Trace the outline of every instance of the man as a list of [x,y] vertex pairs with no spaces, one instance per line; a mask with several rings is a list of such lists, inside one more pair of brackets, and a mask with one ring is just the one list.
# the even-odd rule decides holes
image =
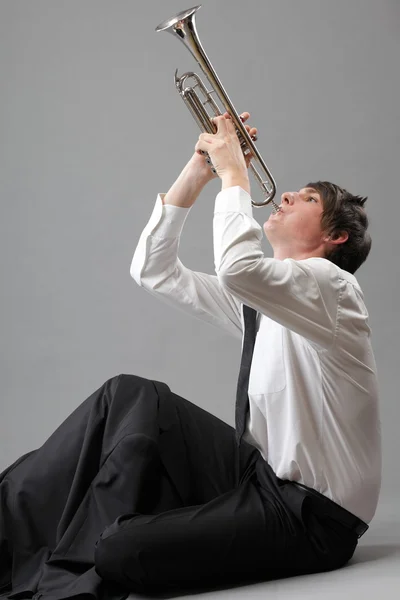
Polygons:
[[[365,200],[327,182],[310,183],[299,191],[283,194],[279,212],[270,215],[263,228],[274,252],[274,259],[265,258],[261,249],[262,230],[253,218],[247,169],[249,161],[244,158],[232,120],[226,115],[215,118],[216,134],[201,133],[195,148],[197,154],[207,152],[222,183],[222,189],[216,200],[214,215],[214,252],[216,276],[189,271],[177,257],[180,234],[190,208],[210,175],[210,168],[204,163],[204,173],[195,155],[166,195],[160,194],[148,224],[143,232],[131,265],[131,274],[137,283],[156,296],[203,320],[218,326],[240,338],[243,334],[242,303],[257,309],[259,318],[248,391],[250,407],[244,439],[257,449],[278,479],[303,483],[369,524],[375,512],[381,483],[380,425],[375,361],[370,343],[370,330],[363,295],[354,273],[368,256],[372,241],[367,231],[368,220],[363,207]],[[277,572],[301,565],[300,554],[307,551],[297,536],[297,553],[270,565],[266,556],[265,569]],[[319,539],[320,548],[327,552],[331,566],[345,563],[353,553],[354,546],[344,559],[346,543],[342,537],[342,550]],[[270,554],[275,545],[279,556],[279,543],[271,534]],[[312,562],[304,559],[304,568],[312,570]],[[233,569],[243,569],[243,556]],[[253,137],[257,130],[246,127]],[[244,113],[241,120],[247,120],[250,113]]]
[[[325,181],[282,195],[281,210],[263,225],[275,255],[265,259],[260,246],[263,232],[253,217],[247,168],[252,157],[244,157],[228,114],[215,118],[216,134],[200,134],[195,153],[167,194],[159,194],[153,213],[141,236],[132,260],[131,275],[138,284],[157,297],[244,340],[244,307],[257,311],[257,326],[248,387],[249,408],[243,440],[237,445],[236,429],[171,391],[166,384],[131,375],[120,375],[106,382],[72,413],[40,449],[21,458],[0,475],[3,497],[2,512],[9,515],[0,526],[0,549],[14,540],[13,593],[30,591],[62,599],[83,593],[97,594],[102,584],[111,599],[126,597],[126,591],[147,591],[232,584],[336,569],[347,563],[376,511],[381,481],[381,442],[376,370],[363,294],[353,273],[367,257],[371,245],[363,200]],[[215,275],[191,271],[178,258],[179,237],[191,207],[206,183],[215,177],[200,152],[207,152],[223,185],[214,205],[214,237]],[[40,535],[34,535],[22,523],[42,520]],[[11,574],[11,557],[8,570],[0,574],[0,591]],[[43,517],[40,509],[51,498],[52,513]],[[32,472],[40,494],[32,493]],[[40,577],[28,569],[28,556]],[[6,494],[12,488],[14,503]],[[256,128],[245,127],[255,137]]]

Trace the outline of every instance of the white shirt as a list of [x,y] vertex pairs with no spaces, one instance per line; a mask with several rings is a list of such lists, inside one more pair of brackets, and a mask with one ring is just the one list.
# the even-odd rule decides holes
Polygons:
[[238,185],[221,191],[216,197],[213,224],[215,275],[189,270],[178,258],[179,239],[190,209],[162,204],[163,193],[158,195],[151,217],[141,235],[131,263],[130,274],[137,283],[158,298],[235,336],[244,340],[243,303],[259,311],[256,338],[249,380],[249,410],[246,430],[243,438],[257,448],[279,478],[297,481],[318,491],[369,524],[375,513],[381,486],[381,427],[376,364],[371,344],[371,332],[362,291],[354,275],[339,268],[327,259],[315,257],[302,260],[265,258],[261,248],[263,230],[252,215],[251,196]]

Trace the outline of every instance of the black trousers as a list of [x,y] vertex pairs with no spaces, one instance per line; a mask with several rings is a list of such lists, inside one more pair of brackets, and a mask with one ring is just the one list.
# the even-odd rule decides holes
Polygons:
[[40,448],[24,455],[0,474],[0,597],[58,600],[89,593],[98,599],[122,599],[132,592],[149,592],[209,589],[336,569],[345,565],[352,556],[358,541],[357,535],[329,517],[316,514],[302,492],[289,481],[279,479],[257,449],[244,441],[237,447],[234,428],[186,399],[172,392],[166,384],[133,375],[122,374],[107,381],[78,407],[56,430]]

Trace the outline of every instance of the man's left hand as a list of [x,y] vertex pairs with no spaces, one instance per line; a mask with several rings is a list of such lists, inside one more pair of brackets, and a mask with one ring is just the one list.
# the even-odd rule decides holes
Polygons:
[[212,119],[217,128],[216,134],[211,134],[204,132],[199,135],[199,139],[195,147],[195,151],[199,153],[203,151],[207,152],[218,175],[221,179],[232,178],[241,178],[248,179],[246,159],[243,154],[236,131],[235,126],[231,118],[220,114]]

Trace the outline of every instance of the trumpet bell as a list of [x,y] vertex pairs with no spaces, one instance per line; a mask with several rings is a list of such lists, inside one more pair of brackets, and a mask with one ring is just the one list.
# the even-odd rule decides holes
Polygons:
[[181,12],[170,18],[165,20],[156,27],[156,32],[163,31],[172,27],[180,21],[184,22],[189,23],[189,18],[196,13],[199,8],[201,8],[201,5],[199,5]]

